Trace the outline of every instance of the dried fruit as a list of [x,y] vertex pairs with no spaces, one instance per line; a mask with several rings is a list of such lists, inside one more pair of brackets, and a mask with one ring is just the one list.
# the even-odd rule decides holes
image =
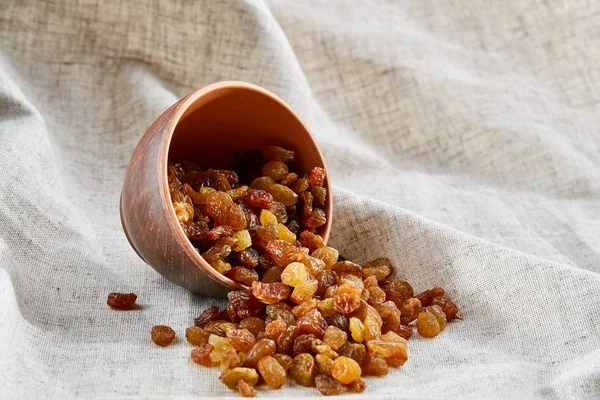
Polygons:
[[360,393],[366,390],[367,386],[367,383],[362,378],[358,378],[358,379],[354,381],[347,385],[347,388],[352,392],[356,393]]
[[265,248],[265,253],[277,266],[285,267],[291,263],[297,261],[303,261],[306,257],[306,253],[302,249],[295,246],[294,245],[283,240],[271,240]]
[[280,184],[285,186],[288,187],[292,187],[293,184],[297,181],[299,177],[296,173],[292,172],[290,173],[288,173],[284,179],[280,181]]
[[394,302],[397,307],[401,309],[405,301],[414,296],[413,289],[409,283],[404,281],[398,280],[391,280],[388,284],[385,289],[386,295],[386,299]]
[[259,208],[263,209],[267,209],[272,206],[273,201],[273,197],[268,191],[259,189],[248,189],[246,195],[245,200],[246,204],[250,205],[250,206]]
[[227,225],[222,225],[214,228],[205,234],[206,238],[212,241],[215,241],[224,237],[228,237],[233,235],[235,231],[234,230],[233,228]]
[[439,305],[434,305],[427,307],[426,310],[434,315],[440,327],[440,332],[444,330],[446,328],[447,322],[446,315],[443,310]]
[[290,368],[293,360],[290,356],[286,354],[277,353],[272,356],[279,362],[279,364],[285,369],[283,370],[288,371]]
[[349,322],[347,317],[342,314],[339,313],[335,313],[331,319],[331,324],[336,327],[345,332],[348,334],[349,332]]
[[[316,295],[320,296],[324,295],[327,288],[331,287],[337,284],[337,276],[333,271],[329,270],[323,270],[318,273],[316,277],[318,283],[318,287]],[[308,259],[312,257],[306,258]]]
[[327,268],[331,268],[338,260],[339,254],[337,250],[330,247],[323,247],[318,249],[311,253],[311,256],[320,259],[325,262]]
[[387,375],[389,371],[389,367],[385,359],[378,354],[373,352],[367,352],[364,363],[362,367],[362,374],[366,376],[383,376]]
[[425,291],[415,296],[421,303],[422,306],[425,307],[430,306],[434,298],[445,296],[445,290],[439,287],[435,287],[433,288]]
[[251,367],[255,367],[258,360],[266,356],[269,356],[275,354],[277,347],[276,343],[270,339],[259,339],[247,354],[247,357],[244,363],[244,366]]
[[[353,275],[359,278],[362,278],[362,270],[359,265],[349,261],[341,261],[337,262],[331,266],[331,270],[333,270],[338,276],[342,276],[344,274],[348,274]],[[358,279],[361,281],[361,287],[362,285],[362,279]]]
[[220,310],[219,307],[215,306],[211,306],[203,311],[200,315],[200,316],[194,319],[194,325],[198,327],[203,327],[209,322],[215,319],[216,319],[219,314]]
[[375,276],[378,281],[382,281],[388,278],[392,273],[393,267],[389,258],[378,258],[364,265],[362,269],[363,277]]
[[311,351],[313,341],[316,337],[312,334],[304,334],[296,337],[293,344],[292,351],[292,355],[295,356],[301,353],[307,353]]
[[221,375],[220,379],[228,388],[235,391],[239,380],[242,380],[246,382],[250,385],[255,385],[258,381],[259,377],[257,372],[254,368],[241,367],[233,368]]
[[299,318],[305,315],[305,314],[313,309],[317,308],[319,302],[318,300],[314,298],[310,298],[310,299],[296,306],[292,309],[292,312],[295,318]]
[[241,379],[236,383],[236,387],[238,391],[242,397],[255,397],[256,395],[255,389],[248,383]]
[[322,354],[332,359],[336,359],[339,355],[338,353],[331,349],[331,347],[323,342],[322,340],[318,339],[313,339],[311,349],[313,353],[318,354]]
[[348,337],[347,333],[338,328],[334,326],[329,326],[325,331],[323,339],[324,343],[330,346],[333,350],[337,350],[346,342]]
[[232,246],[231,246],[233,251],[240,252],[246,249],[252,245],[251,235],[250,235],[249,231],[244,229],[233,234],[233,238],[235,238],[237,243]]
[[270,267],[263,275],[262,282],[265,283],[281,282],[281,275],[283,271],[283,267]]
[[310,300],[315,293],[318,287],[318,283],[313,277],[311,279],[305,282],[297,284],[292,293],[290,297],[291,300],[299,304]]
[[272,161],[278,161],[286,163],[293,161],[295,157],[294,151],[284,149],[278,146],[268,146],[263,150],[262,154],[265,160]]
[[256,341],[255,337],[249,330],[245,329],[233,329],[226,332],[226,336],[234,348],[239,351],[249,351],[255,345]]
[[421,302],[415,298],[411,298],[407,300],[402,305],[400,309],[401,317],[401,324],[407,325],[416,319],[422,307]]
[[313,309],[307,313],[297,321],[297,325],[301,333],[310,333],[314,334],[318,338],[322,338],[327,327],[327,323],[320,313],[317,309]]
[[272,185],[276,182],[273,179],[267,176],[262,176],[254,179],[250,185],[250,188],[257,190],[260,190],[267,191],[271,185]]
[[315,358],[317,365],[319,374],[331,375],[331,369],[333,365],[333,360],[330,358],[322,354],[316,354]]
[[296,286],[307,281],[309,274],[306,268],[303,263],[297,262],[293,262],[288,265],[283,271],[281,275],[281,281],[287,285],[292,286]]
[[296,235],[287,228],[288,227],[281,223],[278,223],[277,226],[278,233],[277,238],[281,240],[284,240],[290,243],[295,243],[296,239]]
[[328,317],[332,317],[335,315],[335,311],[333,305],[333,298],[326,298],[328,299],[321,300],[318,305],[318,309],[321,313],[323,317],[327,318]]
[[133,293],[126,294],[120,293],[110,293],[108,296],[107,303],[111,308],[115,309],[126,310],[132,310],[135,306],[135,302],[137,298],[137,295]]
[[417,331],[421,337],[430,338],[437,336],[440,332],[441,329],[436,317],[436,316],[427,310],[419,313],[417,320]]
[[[263,309],[257,299],[253,294],[253,291],[247,290],[239,290],[237,291],[230,291],[227,295],[229,302],[227,306],[227,313],[232,322],[237,322],[249,316],[255,316]],[[254,280],[253,285],[257,282]]]
[[287,376],[286,371],[279,363],[276,359],[270,356],[264,356],[258,360],[257,366],[260,373],[267,385],[274,389],[280,388],[286,381]]
[[256,337],[260,332],[265,332],[265,323],[263,319],[256,317],[248,317],[241,320],[238,326],[239,329],[246,329]]
[[310,189],[311,193],[313,196],[313,204],[316,206],[322,207],[324,206],[326,201],[327,191],[324,187],[316,186],[315,186]]
[[277,183],[270,186],[268,190],[271,195],[276,202],[279,202],[286,206],[290,206],[296,204],[298,201],[298,196],[292,189]]
[[299,335],[299,330],[297,326],[291,325],[281,334],[277,340],[277,347],[279,353],[288,354],[292,354],[293,345],[295,338]]
[[218,363],[222,360],[225,355],[229,350],[233,350],[232,346],[228,339],[214,334],[210,334],[208,342],[213,346],[213,350],[209,356],[212,362]]
[[227,277],[237,282],[243,283],[247,285],[251,285],[253,281],[260,279],[256,270],[239,267],[232,267],[227,273]]
[[320,393],[326,396],[338,395],[343,393],[347,390],[345,386],[341,383],[332,377],[327,375],[320,374],[315,377],[315,384]]
[[310,186],[308,178],[300,178],[293,184],[292,189],[296,194],[299,194],[309,189]]
[[309,387],[314,385],[315,381],[314,381],[317,374],[317,367],[314,359],[311,354],[306,353],[302,353],[295,356],[290,367],[290,375],[296,382],[302,386]]
[[325,211],[320,208],[314,207],[310,215],[302,219],[302,226],[308,229],[315,229],[325,224],[327,220]]
[[210,358],[210,354],[213,350],[213,345],[206,343],[200,345],[192,350],[190,356],[193,362],[197,364],[205,366],[209,366],[212,364],[212,360]]
[[[320,248],[325,247],[323,239],[321,236],[308,231],[304,231],[299,235],[299,240],[303,247],[307,247],[311,253]],[[311,211],[312,213],[312,208]]]
[[311,187],[318,186],[323,186],[326,174],[325,169],[318,167],[316,167],[311,170],[310,177],[310,185]]
[[352,317],[351,317],[349,321],[349,327],[352,337],[356,342],[361,343],[364,341],[364,333],[365,329],[363,324],[358,318]]
[[258,264],[259,256],[257,251],[254,248],[250,247],[240,252],[235,254],[235,259],[242,267],[247,268],[255,268]]
[[446,316],[447,321],[451,321],[455,319],[461,319],[457,315],[459,310],[456,304],[446,296],[436,297],[431,301],[431,305],[436,305],[441,307]]
[[281,319],[280,320],[279,318],[275,320],[266,324],[265,329],[265,331],[269,338],[276,341],[287,328],[287,324]]
[[348,384],[361,377],[361,368],[357,362],[351,358],[343,356],[341,356],[334,360],[331,371],[334,378],[344,384]]
[[269,210],[270,211],[274,214],[277,219],[278,222],[281,223],[285,224],[287,221],[288,216],[287,214],[287,210],[285,205],[278,201],[274,201],[272,205]]
[[[367,352],[366,348],[363,344],[357,343],[346,342],[342,347],[340,347],[338,351],[339,355],[345,356],[353,359],[362,367],[365,361],[367,356]],[[364,367],[363,370],[364,373]]]
[[194,327],[190,327],[186,329],[186,338],[189,343],[196,346],[200,346],[204,344],[208,343],[208,340],[210,333],[207,332],[202,328],[195,326]]
[[219,367],[223,373],[235,367],[239,367],[241,364],[241,360],[239,356],[235,350],[227,350],[223,356],[220,362]]
[[171,328],[163,325],[154,326],[151,331],[151,338],[154,343],[160,346],[164,347],[170,345],[173,341],[176,335],[175,331]]
[[247,222],[243,211],[240,206],[234,203],[230,196],[222,192],[218,191],[209,195],[206,204],[206,209],[209,216],[219,225],[230,225],[235,231],[245,229]]
[[290,295],[290,287],[280,282],[269,283],[265,283],[254,281],[252,284],[252,292],[254,296],[262,302],[266,304],[273,304],[285,299],[287,299]]
[[264,165],[261,171],[263,176],[267,176],[271,178],[276,181],[281,180],[285,178],[289,171],[287,165],[280,161],[270,161]]

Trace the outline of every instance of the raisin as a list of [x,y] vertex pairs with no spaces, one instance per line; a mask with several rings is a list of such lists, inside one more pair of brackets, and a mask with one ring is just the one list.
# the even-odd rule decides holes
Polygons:
[[254,281],[252,284],[252,292],[254,296],[262,302],[266,304],[273,304],[285,299],[287,299],[290,295],[290,287],[280,282],[269,283],[265,283]]
[[356,361],[351,358],[343,356],[341,356],[334,360],[331,371],[334,378],[344,384],[348,384],[354,381],[360,377],[361,373],[361,368]]
[[322,354],[317,354],[315,357],[318,369],[318,373],[321,374],[327,375],[331,375],[331,368],[333,364],[333,360],[330,358]]
[[243,283],[247,285],[251,285],[253,281],[258,280],[259,278],[258,274],[255,270],[242,267],[236,267],[238,266],[230,268],[232,269],[227,272],[227,277],[237,282]]
[[349,391],[356,393],[361,393],[365,391],[367,387],[367,385],[366,381],[361,378],[358,378],[358,379],[354,381],[347,385],[345,386],[347,387]]
[[441,307],[446,316],[447,322],[455,319],[462,319],[457,316],[459,310],[456,304],[446,296],[436,297],[431,301],[431,305],[436,305]]
[[292,355],[295,356],[301,353],[306,353],[310,352],[312,347],[312,343],[315,338],[314,334],[304,334],[296,337],[293,344],[292,351]]
[[323,187],[319,186],[315,186],[311,188],[311,193],[313,196],[313,203],[315,206],[324,207],[326,202],[327,190]]
[[411,328],[405,325],[400,325],[398,329],[394,331],[396,333],[405,339],[409,339],[412,335],[413,332]]
[[283,240],[271,240],[265,248],[265,253],[277,266],[285,267],[289,264],[296,261],[303,261],[306,257],[306,253],[301,249]]
[[263,277],[261,281],[264,283],[269,283],[280,282],[281,280],[281,275],[283,271],[283,268],[279,267],[270,267],[263,275]]
[[439,287],[435,287],[433,288],[425,291],[416,295],[415,298],[416,298],[420,301],[422,306],[425,307],[430,306],[434,298],[445,296],[445,290]]
[[232,199],[235,202],[244,199],[247,194],[249,187],[244,185],[238,188],[230,190],[226,192]]
[[240,207],[234,203],[230,196],[225,193],[217,191],[209,195],[206,204],[206,209],[209,216],[219,225],[229,225],[236,230],[243,230],[246,226],[246,222],[245,215]]
[[241,379],[236,382],[236,387],[238,391],[242,397],[255,397],[256,395],[255,389],[248,383],[242,379]]
[[360,296],[350,293],[336,293],[333,298],[335,303],[333,303],[335,311],[344,314],[349,314],[357,309],[360,305]]
[[202,256],[208,263],[212,265],[218,261],[221,261],[230,254],[232,250],[230,246],[225,244],[216,244],[202,254]]
[[167,326],[160,325],[158,326],[154,326],[151,331],[151,338],[154,343],[160,346],[164,347],[170,345],[173,341],[176,335],[175,331],[171,328]]
[[126,310],[130,310],[135,308],[135,302],[137,298],[137,295],[133,293],[126,294],[120,293],[109,293],[107,301],[107,305],[114,309]]
[[286,163],[293,161],[295,157],[295,151],[287,150],[278,146],[267,146],[262,152],[264,159],[268,161],[278,161]]
[[333,350],[337,350],[346,342],[348,337],[347,333],[343,331],[337,327],[333,326],[329,326],[325,331],[323,338],[324,343],[330,346]]
[[333,315],[332,320],[332,324],[344,332],[348,333],[349,331],[349,322],[347,317],[342,314],[338,313],[337,313]]
[[256,385],[259,378],[258,374],[255,369],[251,368],[243,367],[237,367],[233,368],[221,375],[220,379],[228,388],[235,391],[239,380],[242,380],[246,382],[250,385]]
[[204,329],[207,333],[225,337],[228,330],[235,329],[237,328],[236,324],[232,323],[228,321],[220,320],[215,320],[210,322],[205,325]]
[[304,231],[300,233],[299,240],[303,247],[307,247],[312,254],[316,249],[321,248],[325,246],[323,239],[320,235],[317,235],[308,231]]
[[398,280],[390,280],[385,289],[386,295],[386,299],[392,301],[400,308],[401,308],[405,301],[414,296],[414,292],[413,289],[409,283],[404,281]]
[[297,326],[288,326],[285,331],[281,334],[277,340],[277,344],[278,352],[284,354],[292,354],[294,340],[299,335],[299,330]]
[[363,323],[365,328],[365,333],[364,337],[367,342],[371,340],[380,339],[381,335],[382,320],[378,312],[368,305]]
[[287,378],[286,374],[286,370],[282,367],[276,359],[270,356],[264,356],[258,360],[257,365],[259,371],[261,375],[267,384],[269,386],[274,389],[278,389],[285,383]]
[[218,260],[211,264],[211,265],[217,272],[224,275],[225,274],[231,269],[231,264],[228,263],[222,260]]
[[266,312],[268,319],[274,320],[279,318],[283,320],[287,325],[295,325],[296,321],[291,308],[288,304],[284,303],[275,303],[277,304],[268,305],[266,308]]
[[216,319],[219,314],[220,310],[218,306],[211,306],[203,311],[200,315],[200,316],[194,319],[194,325],[198,327],[203,327],[209,322],[215,319]]
[[237,322],[249,316],[255,316],[263,309],[257,299],[250,290],[239,290],[237,291],[231,291],[226,295],[229,301],[227,307],[227,313],[232,322]]
[[220,362],[219,366],[222,373],[224,373],[233,368],[241,366],[241,360],[239,356],[235,350],[227,350],[224,355]]
[[190,327],[186,329],[186,338],[189,343],[193,345],[198,346],[208,343],[208,339],[210,334],[200,327],[194,326],[195,327]]
[[289,170],[286,164],[280,161],[268,161],[262,168],[261,172],[263,176],[267,176],[271,178],[275,181],[283,180],[289,172]]
[[389,258],[378,258],[364,265],[362,269],[363,277],[375,276],[378,281],[382,281],[386,279],[392,274],[393,267]]
[[328,299],[321,300],[318,305],[318,309],[324,317],[332,317],[336,314],[333,305],[333,298],[326,298]]
[[345,386],[341,383],[332,377],[327,375],[320,374],[315,377],[315,384],[320,393],[326,396],[339,395],[343,393],[347,390]]
[[351,317],[349,321],[349,326],[350,332],[352,337],[356,342],[361,343],[364,341],[364,331],[365,329],[363,323],[358,318],[352,317]]
[[434,315],[440,327],[440,332],[444,330],[446,327],[447,322],[446,315],[443,310],[439,305],[434,305],[427,307],[426,310]]
[[234,348],[239,351],[249,351],[253,347],[256,342],[255,336],[247,329],[233,329],[226,332],[226,336]]
[[276,201],[274,201],[269,210],[276,216],[278,222],[284,224],[287,222],[288,216],[286,206],[280,202]]
[[253,247],[249,247],[244,250],[240,252],[235,254],[235,258],[238,263],[243,267],[248,268],[255,268],[258,264],[259,256],[257,251]]
[[259,339],[254,345],[248,353],[244,365],[245,366],[254,368],[259,359],[263,357],[272,355],[276,352],[277,348],[276,344],[273,340],[269,339]]
[[394,302],[388,301],[383,303],[374,305],[375,309],[379,312],[382,318],[383,322],[382,328],[382,332],[394,331],[398,330],[401,324],[401,318],[400,311],[397,307]]
[[237,242],[231,246],[233,251],[240,252],[246,249],[252,245],[252,240],[249,231],[244,229],[235,233],[232,237]]
[[233,235],[235,233],[234,232],[233,228],[227,225],[222,225],[214,228],[205,234],[205,237],[210,240],[215,241],[224,237],[228,237]]
[[271,178],[266,176],[262,176],[255,179],[251,182],[250,187],[251,189],[258,190],[267,191],[271,185],[272,185],[276,182]]
[[[292,206],[298,202],[298,196],[292,189],[277,183],[270,186],[268,190],[271,195],[275,201],[280,203],[286,206]],[[286,213],[287,216],[287,210]]]
[[340,355],[348,357],[353,359],[362,367],[366,359],[367,355],[366,347],[363,344],[357,343],[346,342],[345,344],[340,347],[338,351]]
[[213,365],[210,358],[210,354],[213,350],[213,345],[206,343],[200,345],[192,350],[190,356],[193,362],[200,365],[207,366]]
[[324,169],[320,167],[316,167],[311,170],[310,175],[310,179],[309,177],[311,187],[318,186],[323,186],[325,178],[326,173],[325,169]]
[[262,226],[257,229],[257,234],[255,238],[254,243],[262,247],[267,247],[269,243],[277,239],[278,234],[278,230],[276,224],[270,222]]
[[190,202],[174,202],[173,205],[174,209],[177,219],[182,226],[182,227],[190,225],[194,218],[194,209],[190,199]]
[[299,195],[299,199],[302,204],[302,217],[306,217],[310,216],[313,210],[313,197],[311,193],[309,192],[303,192]]
[[193,221],[187,230],[187,235],[190,239],[195,240],[201,240],[205,238],[209,230],[209,225],[204,221]]
[[290,173],[288,173],[284,179],[280,181],[280,184],[289,188],[293,186],[293,184],[297,181],[299,177],[296,173],[292,172]]
[[314,359],[312,355],[308,353],[302,353],[296,355],[293,360],[289,370],[291,378],[295,380],[299,385],[306,387],[310,387],[314,385],[318,370]]
[[316,295],[322,297],[325,293],[328,287],[331,287],[337,284],[337,276],[333,271],[329,270],[323,270],[318,273],[316,277],[318,284]]
[[320,259],[325,262],[326,266],[330,269],[338,260],[339,254],[337,250],[330,247],[323,247],[318,249],[311,253],[311,256]]
[[389,367],[385,359],[378,354],[369,351],[366,355],[364,363],[362,367],[362,374],[366,376],[386,376],[389,372]]
[[336,285],[334,285],[327,288],[323,296],[325,298],[333,298],[338,288],[338,286]]
[[284,240],[290,243],[295,243],[296,239],[296,235],[287,228],[286,225],[282,224],[283,223],[278,223],[277,226],[278,232],[278,234],[277,238],[281,240]]
[[310,333],[314,334],[317,338],[322,338],[327,327],[327,323],[318,310],[314,309],[307,313],[297,321],[297,325],[301,332]]
[[279,318],[275,320],[266,324],[265,329],[265,331],[269,338],[276,341],[287,328],[287,324],[281,319],[280,320]]
[[[346,274],[353,275],[357,277],[362,278],[362,269],[359,265],[349,261],[341,261],[337,262],[331,266],[331,270],[332,270],[339,275]],[[361,287],[362,285],[362,279],[361,280]]]
[[298,304],[308,301],[313,297],[318,287],[318,283],[315,279],[311,277],[311,279],[305,282],[297,284],[292,293],[290,297],[291,300]]
[[310,299],[296,306],[292,309],[292,312],[295,318],[299,318],[303,316],[308,312],[318,307],[319,302],[317,299],[313,298]]
[[[325,269],[325,263],[321,260],[317,258],[311,256],[307,256],[302,262],[307,268],[311,274],[311,275],[316,276],[322,271]],[[334,284],[336,283],[334,280]]]
[[312,211],[310,215],[302,219],[302,226],[308,229],[315,229],[325,224],[327,220],[325,211],[320,208],[315,207]]
[[256,317],[247,317],[240,321],[238,328],[241,329],[245,329],[252,333],[255,337],[261,332],[265,331],[265,325],[264,321],[260,318]]
[[427,310],[418,314],[417,323],[417,331],[421,337],[430,338],[437,336],[440,332],[441,328],[437,320],[436,316]]
[[268,192],[264,190],[256,189],[248,189],[246,194],[245,201],[248,205],[262,209],[268,209],[272,205],[273,201],[273,196]]
[[286,226],[291,232],[297,235],[300,231],[301,230],[301,226],[300,225],[296,219],[293,219],[289,221]]
[[421,310],[422,304],[418,299],[414,298],[410,298],[404,302],[400,309],[401,315],[401,324],[407,325],[416,319],[418,315]]
[[293,360],[290,356],[286,354],[277,353],[272,356],[279,362],[279,364],[285,369],[283,370],[288,371],[290,368]]
[[396,353],[400,348],[402,344],[395,342],[387,342],[383,340],[379,340],[375,339],[377,340],[372,340],[367,342],[367,346],[369,350],[378,354],[384,357],[389,357]]
[[293,262],[288,265],[283,271],[281,275],[281,281],[286,284],[293,287],[298,285],[307,281],[309,274],[306,268],[303,263],[297,262]]
[[293,184],[292,189],[296,194],[299,194],[308,190],[310,185],[309,180],[310,179],[304,178],[300,178]]

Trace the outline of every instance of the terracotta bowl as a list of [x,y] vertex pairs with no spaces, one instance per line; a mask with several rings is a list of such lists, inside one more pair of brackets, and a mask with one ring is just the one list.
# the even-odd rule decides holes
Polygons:
[[[309,131],[296,114],[279,98],[265,89],[244,82],[221,82],[208,86],[185,97],[166,110],[148,129],[136,147],[126,171],[120,202],[120,211],[122,226],[130,244],[141,258],[163,276],[178,285],[197,293],[214,296],[221,296],[232,290],[246,287],[216,272],[197,252],[185,235],[175,216],[170,197],[167,181],[167,161],[200,161],[204,167],[216,166],[227,156],[273,144],[294,150],[297,156],[297,163],[304,172],[316,166],[326,168],[324,159]],[[327,243],[331,227],[332,205],[330,182],[326,179],[327,196],[325,210],[328,217],[327,224],[321,227],[320,233]]]

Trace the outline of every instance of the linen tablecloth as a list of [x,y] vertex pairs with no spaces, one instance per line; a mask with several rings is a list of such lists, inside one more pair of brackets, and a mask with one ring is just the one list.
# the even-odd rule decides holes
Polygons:
[[[0,6],[0,398],[238,398],[217,380],[219,372],[192,364],[183,331],[204,308],[224,301],[196,296],[168,282],[140,260],[126,241],[119,222],[118,201],[124,172],[135,145],[151,122],[175,101],[196,89],[221,80],[243,80],[268,88],[288,102],[308,125],[324,153],[334,187],[334,222],[330,244],[360,264],[384,255],[394,260],[397,276],[412,282],[417,292],[440,284],[462,308],[463,321],[453,322],[437,339],[410,339],[408,364],[383,378],[369,378],[365,399],[511,398],[600,399],[600,10],[600,3],[580,0],[430,1],[149,1],[3,1]],[[106,306],[106,296],[111,291],[137,292],[141,310],[117,313]],[[158,348],[148,339],[151,326],[159,324],[174,326],[180,339],[169,348]],[[288,384],[283,391],[258,390],[261,397],[318,397],[318,391]]]

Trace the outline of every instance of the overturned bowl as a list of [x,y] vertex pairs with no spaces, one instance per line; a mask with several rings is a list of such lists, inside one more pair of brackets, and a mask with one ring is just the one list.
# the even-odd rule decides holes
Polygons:
[[[215,271],[201,256],[188,239],[176,218],[171,201],[167,179],[167,161],[196,160],[207,166],[217,165],[227,155],[262,148],[269,145],[276,145],[296,151],[296,161],[301,170],[308,171],[314,167],[326,168],[323,157],[314,140],[306,127],[290,107],[274,94],[260,87],[242,82],[220,82],[206,87],[190,94],[166,110],[148,129],[136,147],[126,171],[120,202],[120,213],[123,229],[129,242],[141,259],[170,281],[196,293],[221,297],[231,290],[246,287]],[[326,244],[331,230],[332,204],[330,182],[326,179],[327,196],[325,206],[328,222],[318,229]]]

